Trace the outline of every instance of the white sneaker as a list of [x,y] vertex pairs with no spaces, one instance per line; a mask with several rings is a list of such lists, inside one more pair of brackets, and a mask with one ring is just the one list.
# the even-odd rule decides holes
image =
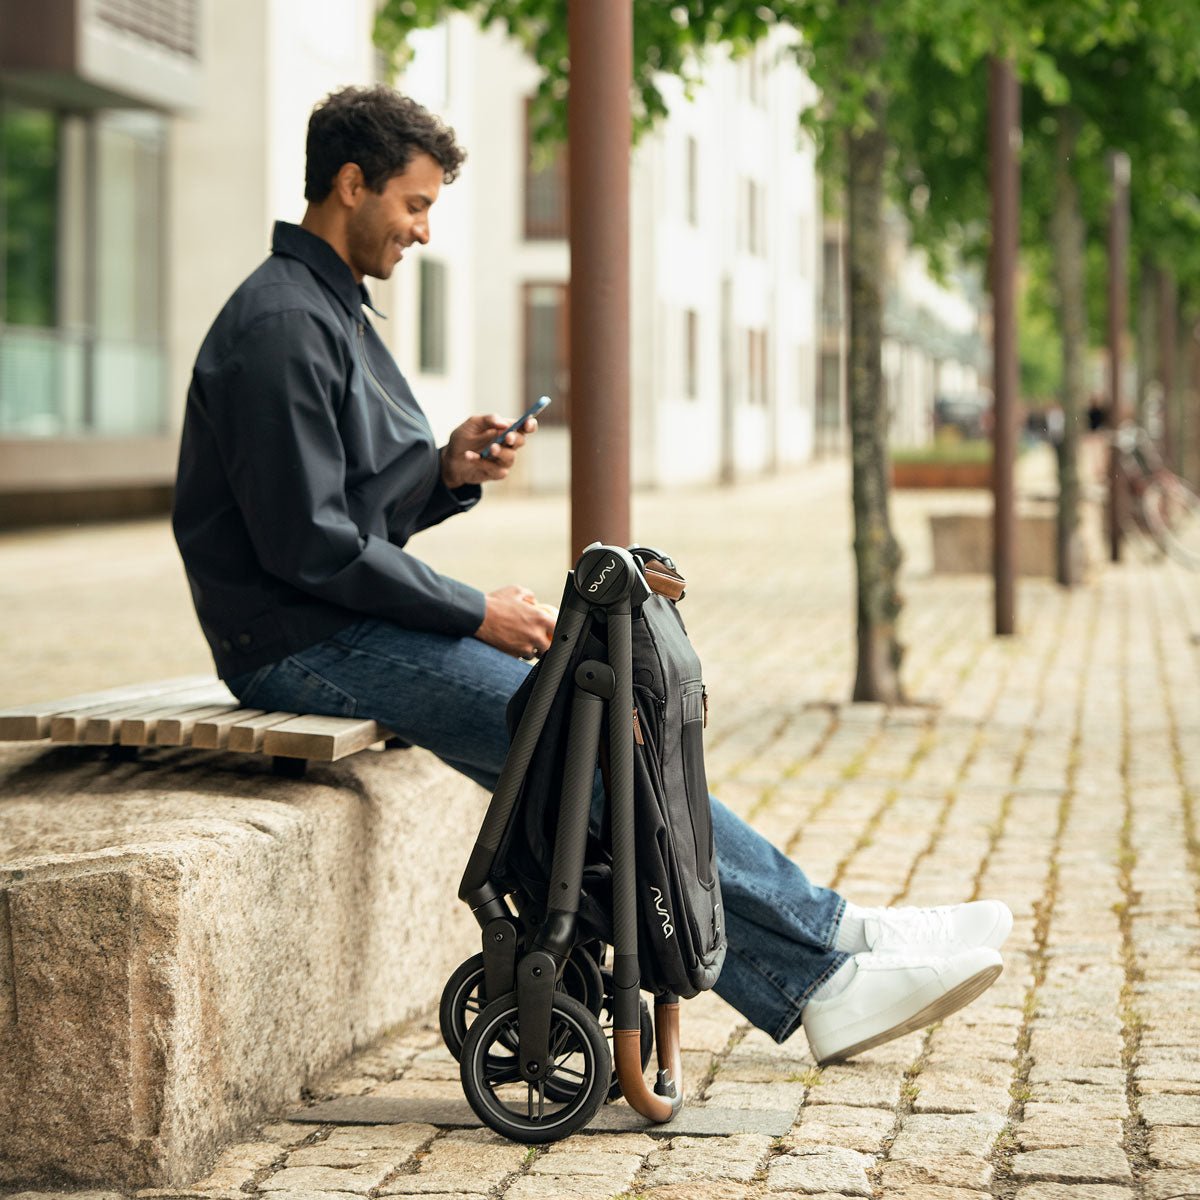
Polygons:
[[1011,931],[1013,922],[1011,910],[1005,903],[994,899],[953,905],[924,908],[912,907],[880,908],[864,911],[864,936],[870,951],[907,953],[936,947],[943,953],[970,947],[988,947],[998,951]]
[[818,1065],[846,1059],[873,1047],[939,1021],[981,995],[1003,971],[999,952],[989,947],[971,947],[946,956],[916,957],[909,955],[868,952],[855,956],[856,973],[847,987],[825,1001],[810,1000],[803,1010],[802,1023]]

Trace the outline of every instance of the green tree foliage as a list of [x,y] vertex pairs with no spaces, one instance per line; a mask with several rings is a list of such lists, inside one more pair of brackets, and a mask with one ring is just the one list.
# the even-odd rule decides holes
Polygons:
[[[887,114],[894,94],[908,85],[910,57],[923,42],[946,67],[965,72],[997,46],[1016,44],[1027,50],[1032,70],[1049,68],[1026,38],[1023,7],[1012,0],[943,0],[935,6],[924,0],[686,0],[633,0],[633,72],[635,129],[642,132],[666,111],[656,80],[661,71],[693,81],[702,73],[705,48],[719,44],[738,54],[780,25],[794,30],[793,50],[821,92],[821,102],[802,118],[821,146],[825,172],[843,178],[848,220],[850,295],[850,383],[859,659],[854,699],[896,701],[904,698],[898,670],[902,655],[896,632],[901,603],[897,583],[901,555],[888,516],[887,410],[882,384],[882,281],[885,275],[882,211],[894,127]],[[564,100],[569,67],[564,0],[386,0],[377,20],[377,39],[386,50],[401,52],[407,31],[434,23],[451,10],[470,13],[485,26],[499,23],[520,42],[542,71],[532,114],[542,137],[560,136],[565,128]]]

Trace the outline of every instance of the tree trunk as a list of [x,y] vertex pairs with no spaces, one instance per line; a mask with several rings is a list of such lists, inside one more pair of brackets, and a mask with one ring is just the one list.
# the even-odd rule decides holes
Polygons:
[[[902,605],[896,582],[902,554],[890,526],[889,503],[888,412],[882,376],[882,279],[884,274],[883,175],[887,150],[884,97],[876,92],[868,100],[875,127],[847,135],[847,206],[850,339],[848,373],[853,479],[854,549],[857,572],[857,668],[852,700],[897,703],[904,699],[899,673],[902,654],[895,628]],[[882,51],[880,38],[867,20],[855,43],[860,65],[877,61]]]
[[1157,304],[1158,274],[1148,256],[1142,255],[1139,267],[1137,319],[1137,376],[1134,418],[1139,424],[1145,426],[1150,393],[1158,377],[1158,333]]
[[1056,546],[1056,575],[1059,583],[1070,587],[1080,582],[1082,560],[1079,542],[1079,503],[1078,436],[1086,405],[1087,323],[1085,293],[1085,228],[1078,185],[1073,173],[1080,119],[1077,111],[1071,108],[1058,109],[1055,173],[1055,206],[1052,218],[1052,241],[1054,257],[1054,281],[1057,290],[1063,360],[1062,407],[1063,411],[1062,436],[1057,448],[1059,485]]

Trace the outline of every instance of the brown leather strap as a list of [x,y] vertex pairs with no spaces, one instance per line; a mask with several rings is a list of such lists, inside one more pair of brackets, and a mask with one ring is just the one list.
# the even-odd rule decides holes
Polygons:
[[643,565],[643,572],[648,584],[653,591],[673,601],[677,601],[683,598],[686,582],[680,574],[657,559],[647,559]]

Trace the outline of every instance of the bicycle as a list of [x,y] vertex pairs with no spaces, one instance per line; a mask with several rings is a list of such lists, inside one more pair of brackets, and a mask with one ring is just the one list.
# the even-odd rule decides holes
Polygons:
[[1123,530],[1127,534],[1132,529],[1152,541],[1160,552],[1193,569],[1200,569],[1200,496],[1166,465],[1146,430],[1132,422],[1125,422],[1108,434],[1108,440],[1115,449],[1118,468],[1127,485],[1129,498]]

